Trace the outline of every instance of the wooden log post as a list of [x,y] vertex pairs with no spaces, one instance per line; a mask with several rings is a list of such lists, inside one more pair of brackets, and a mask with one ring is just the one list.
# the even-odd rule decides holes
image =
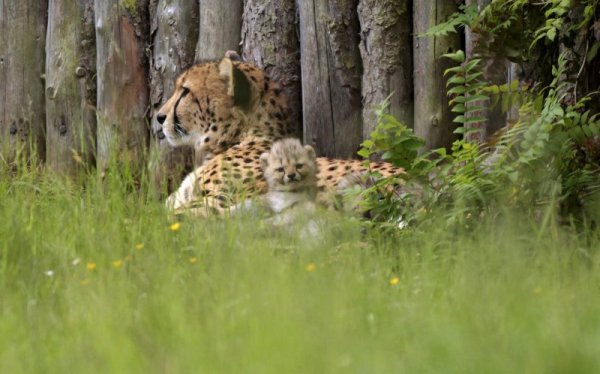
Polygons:
[[301,57],[304,141],[315,147],[319,155],[344,158],[354,156],[362,140],[362,132],[361,75],[362,71],[359,48],[359,23],[356,11],[359,0],[298,0],[297,5],[299,12]]
[[160,197],[162,192],[170,192],[180,183],[184,176],[193,169],[193,149],[189,147],[182,147],[174,148],[168,144],[156,119],[155,114],[174,91],[175,80],[182,71],[193,64],[195,56],[195,50],[198,37],[198,2],[185,0],[154,0],[150,5],[151,27],[151,34],[153,38],[153,53],[150,70],[150,98],[152,109],[152,130],[153,140],[151,144],[149,167],[153,184]]
[[446,84],[443,74],[446,69],[452,66],[451,60],[440,57],[444,54],[458,50],[461,45],[460,35],[452,34],[442,37],[429,37],[421,35],[432,26],[447,19],[452,14],[458,10],[457,2],[452,0],[413,1],[414,57],[414,97],[415,101],[414,110],[414,130],[417,135],[425,139],[427,148],[449,147],[456,137],[453,133],[456,127],[453,120],[448,103]]
[[46,45],[47,56],[46,63],[46,132],[47,136],[46,161],[48,167],[62,174],[75,175],[78,171],[95,163],[95,138],[96,116],[95,108],[96,88],[96,56],[94,20],[94,0],[50,0],[48,30]]
[[227,50],[232,50],[239,52],[243,7],[243,0],[199,0],[199,30],[198,41],[196,49],[196,62],[201,62],[215,60],[222,58]]
[[104,171],[112,159],[132,166],[133,170],[141,170],[145,153],[147,149],[149,131],[147,122],[148,106],[148,75],[147,60],[145,55],[148,31],[148,0],[129,1],[113,0],[95,0],[95,9],[97,52],[97,161],[99,170]]
[[409,127],[413,127],[413,92],[412,17],[411,0],[359,0],[358,13],[361,26],[361,36],[360,49],[363,66],[362,91],[363,105],[363,136],[366,140],[377,124],[376,106],[382,104],[386,98],[390,96],[388,112],[393,115],[401,122]]
[[302,136],[301,82],[300,75],[300,46],[296,28],[296,9],[294,0],[245,0],[242,28],[242,60],[256,64],[265,70],[271,78],[280,83],[287,97],[291,112],[292,123],[298,137]]
[[0,0],[0,162],[12,162],[21,151],[36,160],[43,161],[45,153],[45,111],[44,88],[45,50],[48,0]]
[[[482,143],[490,136],[505,125],[510,114],[505,112],[504,114],[500,104],[494,108],[489,107],[489,101],[476,101],[468,104],[472,106],[482,106],[486,109],[472,112],[471,116],[486,118],[486,122],[479,122],[467,124],[467,129],[477,129],[480,131],[474,132],[470,132],[466,137],[467,140],[478,143]],[[499,85],[503,85],[510,82],[510,63],[505,59],[501,61],[495,61],[483,60],[481,64],[482,68],[485,72],[484,76],[485,80],[493,84]],[[478,51],[479,41],[479,35],[467,27],[465,30],[465,50],[467,59],[482,57]],[[480,13],[485,7],[490,4],[491,0],[465,0],[467,6],[476,5]]]

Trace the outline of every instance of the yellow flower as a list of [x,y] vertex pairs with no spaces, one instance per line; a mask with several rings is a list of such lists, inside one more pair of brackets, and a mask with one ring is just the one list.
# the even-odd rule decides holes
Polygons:
[[181,223],[180,222],[176,222],[169,226],[169,229],[174,232],[178,231],[180,229],[181,225]]
[[305,270],[308,272],[314,272],[316,269],[316,264],[312,263],[310,263],[306,265]]
[[115,260],[117,261],[113,261],[112,266],[113,264],[113,267],[117,268],[121,268],[123,264],[123,260]]
[[144,245],[143,243],[139,243],[135,245],[135,248],[138,250],[142,250],[144,249]]
[[86,267],[88,271],[92,271],[96,269],[97,268],[97,264],[93,262],[88,262],[86,265]]
[[198,261],[197,257],[190,257],[189,260],[190,263],[193,264],[197,262]]
[[398,285],[400,282],[400,278],[396,276],[393,277],[389,280],[389,284],[393,286]]

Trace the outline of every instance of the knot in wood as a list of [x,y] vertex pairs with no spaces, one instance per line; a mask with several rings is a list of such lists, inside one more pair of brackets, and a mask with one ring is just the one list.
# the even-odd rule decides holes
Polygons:
[[84,66],[78,66],[75,71],[75,74],[78,78],[82,78],[86,76],[87,72]]
[[58,128],[59,134],[61,136],[65,136],[67,133],[68,128],[67,128],[66,124],[63,119],[60,124]]
[[55,97],[54,92],[54,87],[52,86],[48,86],[46,89],[46,95],[49,99],[53,100]]

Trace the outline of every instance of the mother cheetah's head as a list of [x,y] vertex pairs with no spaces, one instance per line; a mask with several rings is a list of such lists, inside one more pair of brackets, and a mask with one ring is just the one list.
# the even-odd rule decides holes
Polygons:
[[245,119],[248,112],[251,111],[260,95],[257,75],[264,79],[262,71],[242,62],[234,61],[226,57],[219,62],[205,63],[195,65],[181,74],[176,81],[174,93],[158,111],[156,117],[157,121],[162,126],[161,131],[172,146],[188,145],[215,153],[219,153],[233,144],[237,143],[246,123]]

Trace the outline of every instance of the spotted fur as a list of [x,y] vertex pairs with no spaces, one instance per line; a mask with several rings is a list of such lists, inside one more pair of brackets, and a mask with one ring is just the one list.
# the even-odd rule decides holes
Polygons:
[[[219,62],[196,65],[185,72],[177,79],[174,93],[156,115],[171,146],[194,145],[197,151],[204,155],[204,163],[186,177],[179,188],[167,200],[167,206],[174,211],[203,215],[222,212],[248,196],[267,193],[267,186],[261,166],[261,154],[266,153],[274,142],[291,134],[287,101],[278,84],[274,82],[261,70],[247,63],[232,60],[226,57]],[[362,161],[324,158],[317,158],[317,199],[322,203],[326,203],[339,182],[348,174],[365,170]],[[404,172],[386,163],[372,163],[370,167],[384,176]]]

